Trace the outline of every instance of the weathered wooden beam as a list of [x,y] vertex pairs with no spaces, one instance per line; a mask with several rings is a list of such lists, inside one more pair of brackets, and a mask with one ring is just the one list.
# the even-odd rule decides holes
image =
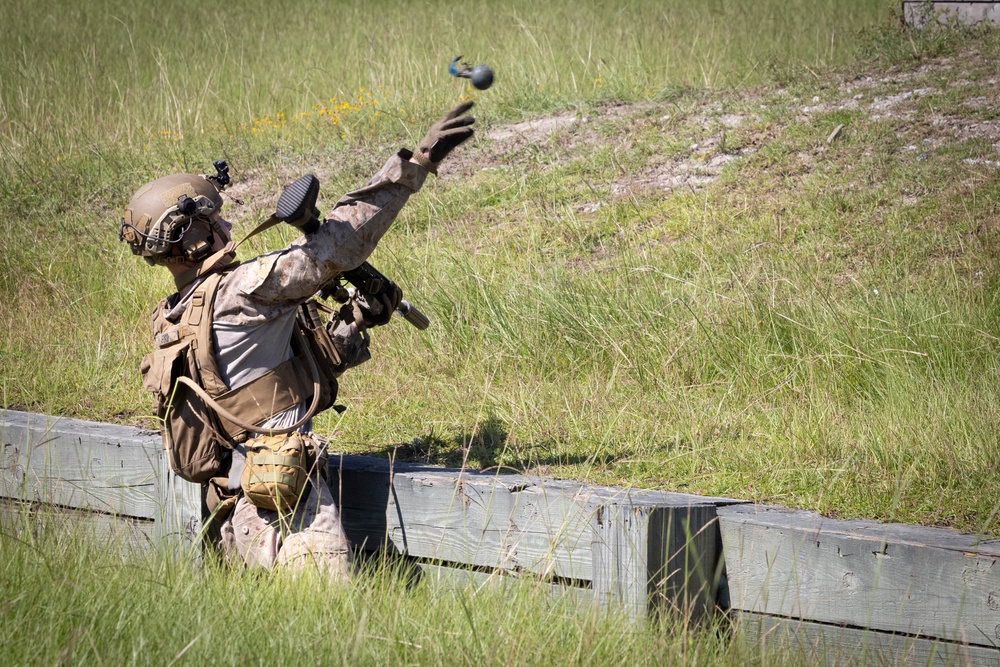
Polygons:
[[169,545],[196,553],[204,538],[202,531],[207,511],[204,505],[201,485],[188,482],[180,478],[171,470],[167,453],[157,444],[158,461],[157,498],[159,512],[155,525],[154,537],[161,546]]
[[54,529],[70,540],[96,539],[113,549],[120,551],[123,557],[135,555],[150,549],[155,544],[154,521],[105,514],[38,503],[34,503],[0,498],[0,519],[5,530],[12,530],[19,535],[26,531],[43,531]]
[[655,505],[646,505],[639,499],[623,499],[623,502],[604,505],[605,520],[594,527],[597,538],[594,551],[596,567],[592,584],[596,600],[619,603],[636,617],[660,610],[665,606],[698,616],[714,610],[722,563],[716,519],[717,504],[672,498],[674,504],[667,504],[664,498]]
[[1000,646],[1000,542],[950,530],[863,521],[836,521],[809,512],[758,506],[732,506],[718,509],[728,580],[729,603],[733,609],[777,616],[992,647]]
[[0,461],[0,497],[45,504],[61,508],[85,510],[103,515],[90,519],[92,524],[113,527],[119,519],[127,526],[135,519],[152,521],[146,529],[155,543],[181,545],[187,549],[198,542],[202,521],[202,504],[200,486],[179,480],[169,469],[158,433],[131,427],[7,410],[0,412],[0,441],[3,451]]
[[[490,572],[420,562],[413,565],[420,571],[419,578],[443,587],[453,589],[470,589],[477,590],[501,588],[525,583],[523,577],[502,573],[498,571]],[[531,589],[553,599],[558,598],[562,603],[581,606],[592,605],[596,602],[591,588],[540,581],[536,579],[530,582]]]
[[[386,548],[429,564],[530,577],[585,589],[597,602],[618,604],[639,618],[665,604],[698,614],[713,608],[721,560],[715,515],[717,506],[739,501],[674,493],[596,486],[524,476],[441,468],[354,456],[330,456],[330,482],[350,539],[370,549]],[[153,534],[157,541],[190,546],[198,542],[204,517],[200,486],[179,480],[169,469],[158,435],[134,428],[7,411],[2,414],[3,466],[0,470],[0,496],[156,521]]]
[[970,667],[996,667],[1000,662],[1000,649],[901,635],[781,618],[746,612],[736,612],[734,620],[736,632],[740,641],[774,650],[790,659],[799,658],[803,664],[914,665],[944,667],[959,665]]
[[903,4],[903,19],[906,24],[916,27],[924,27],[933,23],[944,25],[955,23],[965,25],[972,25],[983,22],[1000,23],[1000,2],[977,0],[968,0],[961,2],[950,2],[919,0],[905,0]]
[[0,464],[0,496],[137,518],[154,519],[159,516],[156,483],[158,467],[159,436],[136,428],[5,410],[0,413],[0,443],[3,449]]
[[665,602],[698,614],[713,607],[721,557],[715,515],[717,506],[740,501],[683,494],[595,486],[523,476],[450,469],[345,455],[331,457],[329,469],[333,495],[339,499],[344,526],[352,542],[372,548],[386,547],[415,558],[575,582],[590,586],[597,601],[621,604],[637,617]]

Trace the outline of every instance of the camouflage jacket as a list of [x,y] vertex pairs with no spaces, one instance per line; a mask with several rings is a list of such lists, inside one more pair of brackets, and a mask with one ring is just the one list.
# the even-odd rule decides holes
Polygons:
[[[391,157],[366,185],[343,196],[328,213],[324,222],[314,233],[299,238],[283,249],[262,255],[241,264],[225,276],[218,289],[213,314],[213,339],[219,370],[229,388],[238,387],[266,373],[291,357],[291,339],[296,309],[341,272],[354,268],[366,260],[410,196],[422,186],[428,172],[425,168],[409,160],[409,152],[404,150]],[[334,336],[334,341],[349,367],[368,358],[367,337],[362,324],[340,325]],[[186,308],[195,282],[167,300],[165,318],[176,323]],[[306,405],[274,416],[263,425],[278,428],[292,424],[305,414]]]

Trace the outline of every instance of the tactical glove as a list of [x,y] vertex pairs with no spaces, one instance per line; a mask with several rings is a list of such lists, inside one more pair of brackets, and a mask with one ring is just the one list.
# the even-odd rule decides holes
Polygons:
[[398,306],[402,298],[402,290],[394,283],[390,281],[376,294],[366,294],[355,297],[355,301],[359,308],[362,320],[367,327],[383,326],[389,322],[393,313]]
[[476,121],[472,116],[463,115],[474,105],[471,100],[455,107],[441,120],[432,125],[424,139],[420,142],[415,158],[431,172],[436,173],[438,164],[455,148],[472,136],[474,131],[471,125]]

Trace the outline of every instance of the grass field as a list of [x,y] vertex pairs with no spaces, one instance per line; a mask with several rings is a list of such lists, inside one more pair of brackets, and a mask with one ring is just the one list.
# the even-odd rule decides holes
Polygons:
[[[311,170],[323,180],[322,208],[365,181],[398,145],[414,145],[432,119],[462,97],[476,99],[479,134],[410,204],[372,258],[434,321],[426,333],[396,322],[375,334],[375,360],[343,380],[344,415],[320,418],[317,426],[343,450],[630,485],[739,497],[817,510],[830,515],[945,525],[1000,535],[997,465],[1000,198],[999,35],[993,30],[909,32],[896,25],[895,2],[640,2],[586,6],[532,3],[294,3],[291,8],[251,0],[234,8],[180,1],[164,14],[136,3],[95,0],[73,9],[45,0],[26,6],[0,0],[0,155],[0,397],[8,408],[151,425],[137,367],[149,344],[145,313],[171,287],[165,271],[150,270],[117,242],[118,218],[132,191],[154,176],[180,170],[205,171],[222,156],[234,167],[230,216],[244,232],[268,215],[283,185]],[[36,544],[4,531],[1,611],[8,637],[38,636],[38,662],[144,662],[142,650],[167,663],[195,638],[186,657],[209,656],[212,636],[238,626],[239,603],[291,605],[287,647],[340,623],[381,629],[350,634],[344,661],[505,662],[482,638],[517,626],[503,648],[538,664],[554,640],[547,622],[527,622],[530,594],[514,594],[508,618],[486,613],[509,598],[470,599],[382,583],[376,574],[325,609],[270,594],[299,583],[264,578],[262,597],[221,569],[197,575],[158,561],[129,564],[141,576],[44,539]],[[571,663],[658,660],[702,664],[764,660],[704,633],[595,630],[599,621],[560,610],[558,651]],[[458,54],[493,65],[498,79],[492,90],[475,93],[444,71]],[[216,617],[202,596],[202,584],[229,603],[218,627],[203,634],[195,619]],[[141,640],[158,607],[197,609]],[[250,249],[274,248],[293,239],[290,229],[275,229]],[[256,655],[255,620],[240,636]]]
[[0,633],[6,664],[191,665],[302,664],[345,665],[544,665],[555,664],[630,665],[796,665],[791,655],[768,653],[731,638],[725,619],[698,627],[673,615],[641,627],[622,615],[591,607],[575,607],[570,599],[552,599],[530,581],[472,591],[447,591],[413,579],[397,565],[373,564],[365,567],[349,588],[312,576],[291,577],[284,573],[245,575],[210,561],[200,568],[164,553],[131,557],[124,563],[115,543],[98,546],[84,534],[40,528],[46,517],[33,516],[28,527],[2,513],[5,529],[0,535],[4,557],[0,563]]
[[[237,21],[195,3],[155,26],[137,5],[112,3],[58,21],[44,2],[18,16],[3,42],[0,205],[6,228],[2,249],[0,387],[5,405],[89,418],[141,422],[149,408],[135,369],[148,347],[145,312],[170,288],[166,275],[135,261],[114,237],[120,210],[136,186],[162,172],[209,169],[212,158],[229,158],[236,178],[230,215],[244,231],[267,215],[282,185],[310,169],[322,176],[324,205],[365,180],[396,145],[413,145],[429,120],[460,97],[476,96],[481,133],[411,204],[373,258],[435,321],[422,335],[401,323],[376,333],[376,361],[343,382],[347,414],[319,421],[338,448],[592,480],[744,497],[850,516],[924,522],[992,532],[1000,498],[987,481],[997,459],[995,368],[996,81],[989,68],[998,44],[994,33],[912,34],[898,29],[884,3],[861,2],[849,13],[830,3],[712,3],[636,3],[620,9],[543,10],[513,3],[496,10],[488,31],[477,25],[490,10],[477,2],[436,11],[388,3],[360,12],[307,4],[279,16],[266,4],[248,7]],[[486,93],[472,92],[443,71],[457,53],[495,66],[498,83]],[[250,250],[263,250],[291,240],[291,230],[278,229]],[[379,31],[333,30],[333,23],[364,26],[379,19]],[[526,118],[547,119],[534,129],[511,124]]]

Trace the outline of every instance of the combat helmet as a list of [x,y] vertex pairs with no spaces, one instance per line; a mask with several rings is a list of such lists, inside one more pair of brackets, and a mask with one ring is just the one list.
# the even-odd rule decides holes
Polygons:
[[228,234],[217,219],[224,202],[220,193],[229,182],[228,168],[222,160],[216,163],[218,174],[214,176],[187,174],[175,174],[159,178],[141,187],[133,196],[124,213],[119,231],[119,240],[128,243],[133,253],[142,256],[148,264],[166,264],[178,262],[201,262],[211,255],[216,233],[229,242]]

